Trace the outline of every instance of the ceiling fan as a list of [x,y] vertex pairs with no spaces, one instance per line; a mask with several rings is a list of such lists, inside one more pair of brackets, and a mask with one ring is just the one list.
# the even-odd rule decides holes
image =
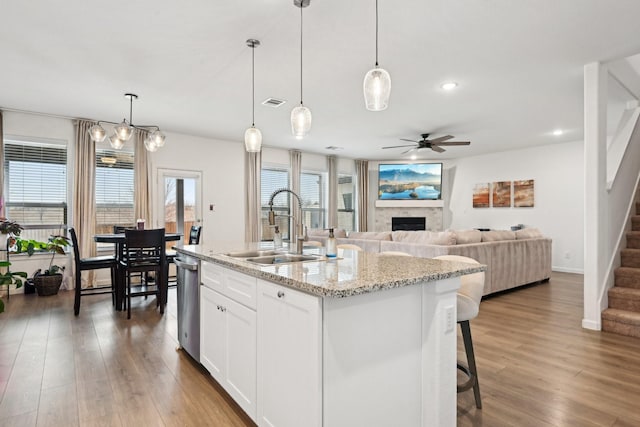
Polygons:
[[441,153],[445,151],[441,146],[450,146],[469,145],[471,141],[448,141],[455,136],[448,135],[431,139],[428,138],[430,134],[427,133],[421,134],[422,140],[418,141],[402,138],[399,140],[416,143],[417,145],[412,144],[408,145],[402,145],[382,147],[384,149],[408,147],[413,147],[401,153],[404,154],[410,152],[410,151],[428,148],[436,152]]

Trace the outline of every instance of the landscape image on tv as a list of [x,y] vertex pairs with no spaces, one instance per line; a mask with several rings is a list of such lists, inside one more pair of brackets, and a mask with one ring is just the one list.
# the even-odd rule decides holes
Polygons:
[[442,172],[442,163],[419,163],[417,164],[379,164],[379,179],[378,198],[381,200],[438,200],[441,198]]

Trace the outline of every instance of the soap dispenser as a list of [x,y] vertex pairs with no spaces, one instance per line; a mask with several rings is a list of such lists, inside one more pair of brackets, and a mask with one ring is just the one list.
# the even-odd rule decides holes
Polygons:
[[274,249],[282,248],[283,247],[283,243],[282,236],[279,229],[279,226],[276,225],[275,227],[273,239],[274,245]]
[[334,230],[333,228],[329,228],[329,236],[326,242],[326,256],[329,258],[335,258],[337,255],[337,244],[336,240],[334,236]]

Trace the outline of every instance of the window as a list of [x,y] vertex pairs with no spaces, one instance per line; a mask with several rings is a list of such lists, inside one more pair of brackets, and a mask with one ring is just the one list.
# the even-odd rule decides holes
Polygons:
[[[324,228],[325,217],[324,174],[318,173],[302,172],[300,180],[300,193],[302,208],[303,222],[309,228]],[[263,168],[261,172],[261,198],[262,214],[261,218],[262,232],[262,240],[273,240],[273,227],[269,226],[268,219],[269,206],[268,204],[271,194],[275,191],[282,188],[289,188],[289,173],[288,169]],[[289,240],[290,217],[285,215],[290,215],[290,198],[287,193],[277,195],[273,201],[273,209],[276,213],[276,222],[284,240]]]
[[96,208],[96,233],[112,233],[114,225],[133,225],[136,220],[134,216],[134,178],[133,153],[96,148],[96,179],[95,186]]
[[300,179],[300,196],[302,200],[302,205],[303,223],[309,228],[321,229],[325,227],[325,214],[324,191],[324,178],[322,173],[316,173],[302,172]]
[[346,230],[347,231],[354,231],[355,229],[354,182],[353,176],[340,174],[338,176],[337,206],[338,208],[338,221],[337,228]]
[[36,239],[45,242],[51,233],[60,233],[67,222],[67,148],[65,142],[51,141],[12,140],[8,139],[4,141],[4,174],[5,186],[3,190],[6,216],[26,227],[22,234],[24,238]]
[[[288,188],[289,174],[287,169],[263,168],[261,171],[261,213],[262,241],[268,241],[273,240],[274,227],[269,226],[268,219],[269,206],[268,204],[271,194],[278,189],[284,188]],[[273,210],[280,215],[289,215],[289,198],[285,194],[281,194],[274,198]],[[285,216],[280,216],[276,218],[276,225],[278,225],[283,238],[289,240],[289,217]]]

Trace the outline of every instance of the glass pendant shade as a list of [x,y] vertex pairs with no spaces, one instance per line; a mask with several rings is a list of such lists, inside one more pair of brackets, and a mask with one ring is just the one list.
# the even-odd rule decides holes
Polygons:
[[301,139],[307,135],[311,128],[312,120],[311,112],[308,108],[301,104],[300,106],[294,108],[291,113],[291,123],[293,135],[298,139]]
[[158,149],[159,148],[155,142],[152,138],[149,137],[144,140],[144,144],[147,151],[152,152],[156,152]]
[[119,125],[115,127],[115,131],[118,138],[123,141],[128,141],[131,137],[133,133],[133,128],[125,121],[127,120],[123,120]]
[[124,145],[125,141],[122,140],[118,138],[117,133],[109,137],[109,142],[112,148],[117,149],[121,149]]
[[245,140],[245,147],[247,152],[260,152],[261,149],[262,137],[261,131],[253,126],[252,126],[246,130],[244,138]]
[[390,74],[385,70],[376,66],[368,72],[365,76],[363,85],[365,102],[367,110],[374,111],[380,111],[385,110],[388,106],[391,87],[391,81]]
[[106,137],[106,132],[103,127],[98,124],[95,124],[89,129],[89,133],[93,141],[99,142],[103,142]]
[[153,141],[154,145],[159,148],[164,146],[165,142],[165,136],[160,130],[156,130],[149,135],[149,139]]

